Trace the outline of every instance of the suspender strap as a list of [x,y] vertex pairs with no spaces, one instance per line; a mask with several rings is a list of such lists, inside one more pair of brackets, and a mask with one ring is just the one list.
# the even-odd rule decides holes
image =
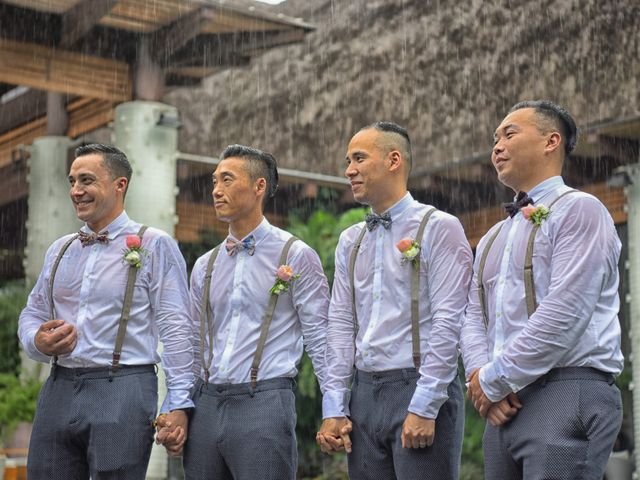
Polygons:
[[[49,300],[50,304],[49,315],[50,320],[55,319],[55,311],[53,293],[54,284],[55,276],[61,260],[64,254],[72,243],[78,238],[77,234],[73,236],[62,246],[52,267],[49,284]],[[57,366],[58,356],[54,355],[52,358],[52,363],[54,367]]]
[[[258,343],[257,348],[252,364],[250,373],[251,385],[252,390],[256,388],[258,371],[262,357],[268,334],[269,329],[273,316],[278,298],[278,293],[272,293],[270,297],[268,305],[262,324],[261,332]],[[293,236],[284,245],[279,261],[279,266],[286,264],[288,253],[292,244],[299,239]]]
[[[128,276],[123,304],[123,307],[119,323],[110,371],[110,375],[109,380],[112,381],[112,374],[118,370],[121,353],[131,309],[133,297],[134,285],[138,270],[137,266],[131,265],[129,267]],[[148,227],[144,225],[140,229],[137,234],[141,241],[144,234]]]
[[355,289],[355,265],[359,249],[361,245],[364,236],[367,230],[365,225],[361,231],[354,246],[350,256],[349,264],[348,269],[349,279],[351,287],[352,299],[352,311],[354,322],[354,343],[358,334],[359,326],[357,316],[356,302]]
[[[221,244],[213,249],[208,262],[204,279],[203,291],[200,316],[200,359],[205,372],[204,384],[208,383],[210,369],[213,358],[213,334],[212,315],[210,303],[210,287],[214,264],[219,252]],[[208,358],[205,358],[205,334],[208,334],[209,346]]]
[[[420,342],[419,319],[419,284],[420,262],[420,253],[412,261],[411,286],[411,319],[412,341],[412,356],[415,369],[419,370],[421,363]],[[432,207],[424,216],[419,226],[415,240],[417,244],[422,245],[422,240],[427,222],[436,209]]]
[[482,312],[485,328],[486,330],[488,327],[488,309],[483,277],[485,267],[489,252],[493,244],[500,232],[504,224],[499,226],[489,239],[481,255],[477,276],[478,285],[477,289],[479,301]]
[[[524,280],[527,312],[528,318],[534,313],[537,308],[533,269],[533,254],[535,238],[540,225],[534,224],[529,236],[525,258],[524,267]],[[567,195],[578,191],[573,189],[565,192],[558,196],[549,206],[549,210],[558,200]]]

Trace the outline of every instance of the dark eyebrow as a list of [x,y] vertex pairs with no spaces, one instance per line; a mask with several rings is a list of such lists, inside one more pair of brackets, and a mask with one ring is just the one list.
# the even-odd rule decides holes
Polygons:
[[504,126],[504,127],[496,129],[496,130],[494,133],[494,138],[496,138],[499,132],[499,131],[506,132],[509,128],[513,128],[517,130],[519,130],[519,127],[515,124],[508,124]]

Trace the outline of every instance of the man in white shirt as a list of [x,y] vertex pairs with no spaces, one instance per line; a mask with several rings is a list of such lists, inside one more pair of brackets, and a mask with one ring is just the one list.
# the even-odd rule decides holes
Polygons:
[[464,418],[462,390],[457,375],[459,331],[471,274],[472,254],[460,223],[455,217],[415,201],[406,189],[412,162],[410,140],[405,129],[393,123],[379,122],[362,129],[352,138],[348,146],[346,175],[350,181],[355,201],[372,206],[366,221],[350,227],[341,234],[335,257],[336,270],[329,313],[326,361],[327,381],[323,404],[323,424],[316,438],[323,451],[330,453],[343,449],[348,452],[349,474],[351,479],[408,479],[423,478],[458,479]]
[[92,144],[78,147],[69,172],[70,196],[78,217],[86,223],[79,233],[65,236],[53,243],[46,255],[43,269],[20,316],[19,336],[26,353],[35,360],[53,363],[51,374],[41,390],[29,448],[28,475],[29,479],[144,479],[150,454],[157,403],[157,381],[154,365],[161,359],[157,353],[158,339],[164,343],[162,362],[167,378],[168,393],[163,408],[172,424],[187,427],[185,410],[193,407],[188,388],[193,382],[190,331],[187,314],[188,294],[185,263],[174,240],[161,230],[146,228],[128,218],[124,210],[124,198],[133,171],[124,153],[109,145]]
[[478,245],[469,302],[463,322],[461,345],[469,387],[468,394],[480,414],[488,418],[483,444],[485,455],[485,478],[492,479],[552,478],[557,479],[601,479],[622,421],[621,395],[613,382],[623,366],[620,342],[618,283],[618,263],[621,245],[612,219],[604,205],[593,196],[567,187],[560,176],[563,162],[575,147],[577,129],[574,121],[564,109],[548,101],[525,101],[514,106],[495,132],[492,160],[500,181],[518,193],[515,202],[506,205],[509,217],[492,227]]
[[[184,466],[186,479],[249,480],[295,480],[297,467],[296,422],[294,379],[304,346],[312,362],[322,390],[324,390],[324,357],[329,289],[318,255],[308,246],[285,231],[271,225],[263,215],[265,203],[274,196],[278,183],[276,162],[272,155],[250,147],[232,144],[223,151],[220,162],[213,175],[213,199],[218,219],[229,222],[229,235],[224,243],[198,259],[191,275],[191,306],[196,374],[201,378],[194,395],[195,409],[191,418],[189,435],[184,450]],[[170,450],[175,437],[176,430],[166,433]]]

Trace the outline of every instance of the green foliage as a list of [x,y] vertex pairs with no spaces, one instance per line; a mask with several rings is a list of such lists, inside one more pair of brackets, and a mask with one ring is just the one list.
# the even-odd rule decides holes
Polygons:
[[291,217],[287,230],[302,240],[314,249],[320,257],[326,275],[331,285],[335,271],[334,259],[335,250],[341,232],[350,226],[359,222],[363,221],[368,209],[364,208],[358,208],[349,210],[338,216],[322,210],[319,210],[310,215],[306,222],[297,217]]
[[8,438],[10,436],[17,425],[20,421],[32,422],[35,414],[37,399],[42,384],[38,381],[32,378],[22,383],[15,375],[2,373],[0,376],[0,440]]
[[0,373],[5,373],[18,375],[20,367],[20,362],[19,345],[17,336],[18,320],[20,313],[26,302],[28,292],[23,282],[9,282],[0,289]]
[[485,420],[481,418],[471,403],[467,399],[465,402],[465,428],[462,449],[462,467],[460,476],[461,480],[467,479],[472,480],[482,480],[483,476],[483,457],[482,440],[485,424]]

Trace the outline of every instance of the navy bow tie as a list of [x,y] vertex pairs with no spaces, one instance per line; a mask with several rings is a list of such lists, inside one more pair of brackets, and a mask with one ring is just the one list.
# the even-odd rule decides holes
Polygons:
[[230,238],[227,238],[225,246],[228,253],[231,256],[245,249],[249,255],[253,255],[255,252],[255,239],[253,235],[251,235],[242,241],[236,241]]
[[530,198],[526,192],[519,192],[515,201],[514,202],[504,203],[503,205],[505,209],[510,216],[510,217],[514,217],[518,212],[522,208],[526,206],[534,203],[533,199]]
[[105,231],[98,234],[92,233],[87,233],[83,231],[78,231],[78,237],[81,243],[82,247],[85,247],[91,245],[96,242],[104,244],[108,244],[109,240],[108,235],[108,231]]
[[371,231],[375,229],[378,225],[382,225],[385,229],[389,229],[391,225],[392,221],[391,216],[388,212],[383,213],[385,214],[380,215],[373,213],[367,214],[365,218],[366,225],[368,230]]

